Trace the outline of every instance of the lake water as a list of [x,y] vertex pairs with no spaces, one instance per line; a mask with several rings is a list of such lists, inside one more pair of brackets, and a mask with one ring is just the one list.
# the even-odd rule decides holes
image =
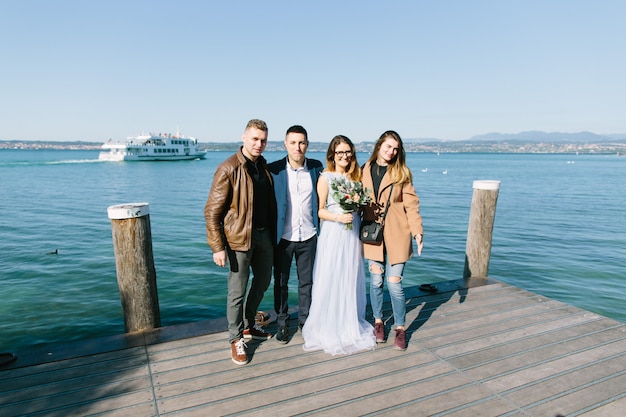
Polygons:
[[[203,210],[215,168],[231,152],[212,152],[202,161],[120,163],[100,162],[95,151],[0,150],[0,351],[13,351],[61,341],[79,340],[124,332],[107,206],[132,202],[148,202],[162,322],[165,326],[225,316],[226,270],[214,266],[205,238]],[[462,278],[465,247],[474,180],[500,180],[489,277],[625,322],[626,274],[626,224],[624,182],[626,171],[626,158],[607,155],[468,154],[408,154],[408,161],[420,199],[425,229],[425,247],[422,256],[413,258],[406,267],[405,286]],[[260,306],[267,311],[274,307],[271,289]],[[295,275],[292,275],[291,304],[296,305]],[[269,162],[281,157],[284,153],[265,153]],[[313,152],[308,156],[323,160],[325,155]],[[368,155],[358,154],[359,163],[364,163]]]

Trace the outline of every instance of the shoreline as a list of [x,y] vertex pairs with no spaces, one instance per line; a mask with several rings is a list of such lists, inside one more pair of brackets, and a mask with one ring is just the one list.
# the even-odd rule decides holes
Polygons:
[[[405,147],[407,153],[451,153],[455,154],[468,153],[503,154],[538,154],[609,155],[626,156],[626,143],[538,143],[476,142],[470,143],[464,142],[421,143],[415,142],[406,142]],[[43,141],[0,141],[0,150],[63,150],[80,151],[101,150],[102,142],[65,142]],[[200,149],[209,152],[235,152],[240,146],[240,142],[213,142],[205,143],[199,142]],[[309,152],[326,152],[327,143],[321,142],[311,142],[309,146]],[[284,151],[283,143],[279,141],[269,141],[265,152]],[[370,142],[362,142],[355,145],[358,152],[371,152],[374,144]]]

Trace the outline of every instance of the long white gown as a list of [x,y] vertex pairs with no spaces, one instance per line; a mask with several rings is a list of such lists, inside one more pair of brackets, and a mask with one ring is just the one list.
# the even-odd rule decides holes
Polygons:
[[[303,348],[307,351],[322,350],[333,355],[354,353],[363,350],[373,350],[376,344],[372,325],[365,320],[366,297],[365,278],[365,271],[362,247],[358,234],[360,222],[358,214],[353,214],[353,230],[346,230],[346,225],[339,222],[323,221],[319,235],[313,273],[312,303],[309,314],[302,331],[304,342]],[[329,193],[325,207],[332,213],[342,213],[342,209],[332,196],[329,185]],[[324,172],[322,174],[329,181],[340,174]]]

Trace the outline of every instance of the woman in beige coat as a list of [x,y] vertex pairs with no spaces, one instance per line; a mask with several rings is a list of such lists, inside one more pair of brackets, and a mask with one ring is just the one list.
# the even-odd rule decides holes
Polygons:
[[391,300],[396,329],[394,350],[406,350],[405,320],[406,312],[404,292],[402,286],[402,280],[405,263],[413,256],[412,240],[416,239],[418,254],[420,256],[423,248],[423,235],[422,218],[419,211],[419,198],[412,183],[412,174],[406,163],[405,151],[400,137],[394,130],[383,133],[375,145],[372,155],[363,167],[363,185],[370,190],[373,203],[365,207],[363,214],[363,221],[381,221],[389,200],[389,207],[384,219],[383,240],[380,244],[364,243],[364,256],[368,261],[371,280],[370,285],[370,298],[375,321],[374,328],[377,343],[385,342],[385,327],[382,319],[383,287],[385,275]]

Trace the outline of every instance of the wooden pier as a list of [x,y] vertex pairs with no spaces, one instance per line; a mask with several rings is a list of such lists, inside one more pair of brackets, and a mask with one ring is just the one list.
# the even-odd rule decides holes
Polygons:
[[[432,295],[415,288],[407,289],[408,348],[404,353],[393,350],[393,337],[373,350],[347,356],[331,356],[322,352],[303,352],[301,334],[292,329],[293,338],[286,346],[273,340],[247,343],[252,360],[245,367],[231,363],[225,319],[161,328],[141,334],[117,336],[20,352],[17,361],[0,368],[0,416],[263,416],[532,416],[626,416],[626,324],[490,279],[475,279],[436,283],[440,291]],[[385,316],[390,316],[390,305],[386,303]]]

